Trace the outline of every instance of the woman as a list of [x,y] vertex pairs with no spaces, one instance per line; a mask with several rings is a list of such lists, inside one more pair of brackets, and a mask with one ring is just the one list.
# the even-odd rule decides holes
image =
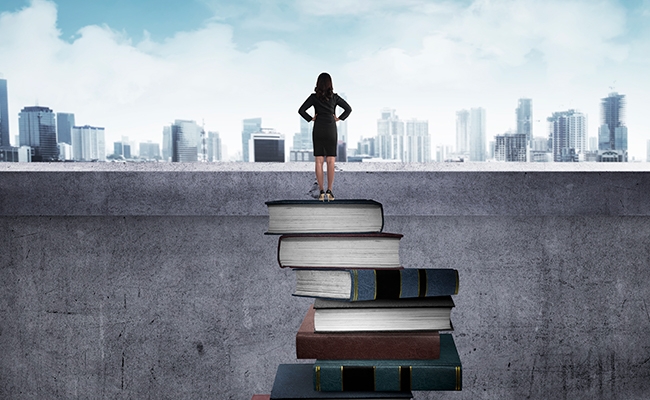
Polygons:
[[[315,158],[315,169],[317,181],[320,191],[319,200],[323,202],[326,198],[329,202],[335,199],[332,192],[337,144],[337,129],[336,122],[347,118],[352,110],[348,103],[334,92],[331,77],[328,73],[323,72],[318,77],[315,90],[305,101],[299,109],[299,114],[307,121],[314,121],[312,134],[313,148],[313,154]],[[327,164],[327,190],[324,192],[324,183],[323,164],[326,160]],[[337,117],[335,113],[337,104],[345,111]],[[310,116],[306,110],[314,106],[314,117]]]

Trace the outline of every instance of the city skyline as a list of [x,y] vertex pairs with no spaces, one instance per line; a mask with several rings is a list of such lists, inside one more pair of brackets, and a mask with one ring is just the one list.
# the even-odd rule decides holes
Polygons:
[[[520,1],[406,2],[357,2],[354,7],[339,1],[326,8],[309,2],[269,5],[253,2],[191,1],[174,13],[174,7],[143,18],[131,18],[128,9],[105,12],[108,2],[100,1],[81,6],[70,1],[9,1],[0,6],[0,75],[8,81],[11,139],[17,134],[17,115],[21,108],[39,103],[59,112],[75,113],[78,125],[104,126],[107,144],[126,136],[137,142],[160,141],[162,127],[178,119],[205,121],[205,130],[218,132],[231,155],[241,149],[241,120],[261,117],[266,128],[272,128],[290,138],[300,130],[296,109],[313,89],[318,72],[331,72],[335,90],[346,94],[353,109],[347,128],[349,145],[376,134],[376,121],[382,108],[396,109],[402,119],[428,120],[432,146],[455,144],[456,111],[480,107],[486,110],[486,140],[517,129],[515,110],[519,98],[533,99],[533,136],[547,132],[546,119],[555,112],[576,108],[587,116],[588,137],[598,136],[600,100],[613,90],[626,95],[630,159],[645,160],[645,145],[650,136],[650,122],[645,120],[644,106],[650,103],[650,83],[644,78],[650,59],[643,50],[650,40],[650,6],[647,2],[587,1],[545,2]],[[167,25],[170,15],[194,16]],[[332,25],[339,28],[333,36],[322,36]],[[149,3],[135,0],[130,7],[144,7]]]

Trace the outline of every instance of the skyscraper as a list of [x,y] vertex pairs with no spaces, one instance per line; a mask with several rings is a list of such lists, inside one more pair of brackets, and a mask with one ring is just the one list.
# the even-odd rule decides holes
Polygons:
[[470,125],[469,112],[464,109],[456,112],[456,153],[461,154],[469,154],[469,123]]
[[495,145],[494,150],[496,161],[517,162],[526,162],[527,144],[528,143],[526,134],[522,133],[508,133],[495,136]]
[[8,100],[7,81],[4,79],[0,79],[0,147],[9,147],[10,145],[9,123],[8,106]]
[[518,106],[516,112],[517,133],[525,134],[528,142],[528,146],[532,146],[533,135],[532,128],[532,99],[524,98],[518,99]]
[[175,120],[174,124],[171,126],[172,140],[172,162],[197,162],[201,143],[201,133],[202,129],[195,121],[181,120]]
[[103,127],[94,127],[87,125],[83,126],[73,126],[71,136],[72,144],[72,158],[76,161],[106,161],[105,144],[105,131]]
[[158,143],[154,143],[150,141],[146,141],[148,142],[143,142],[139,143],[139,157],[143,159],[150,160],[156,160],[160,159],[160,146]]
[[[337,121],[337,126],[338,140],[341,141],[345,142],[347,148],[348,140],[348,135],[347,120]],[[345,93],[339,93],[340,97],[347,101],[347,97]],[[340,113],[336,113],[337,115]]]
[[223,160],[222,151],[222,142],[220,137],[219,132],[215,132],[209,131],[207,139],[207,152],[208,160],[206,161],[212,162],[221,161]]
[[479,107],[470,109],[469,118],[469,145],[470,161],[486,161],[486,119],[485,110]]
[[249,141],[249,153],[251,162],[285,162],[284,140],[284,136],[280,133],[265,129],[261,132],[251,134]]
[[428,130],[428,121],[421,121],[416,119],[406,120],[405,152],[404,150],[405,156],[404,162],[418,162],[422,163],[431,161],[431,149],[430,138]]
[[300,132],[295,134],[293,138],[293,145],[292,149],[296,151],[311,150],[313,151],[311,123],[305,120],[300,116]]
[[251,134],[261,132],[262,128],[261,126],[262,122],[261,118],[254,118],[250,119],[243,119],[242,142],[242,153],[243,161],[246,162],[252,161],[249,155],[249,143],[251,136]]
[[75,119],[74,114],[70,113],[57,113],[56,117],[57,127],[57,143],[63,143],[72,144],[72,129],[75,125]]
[[627,161],[627,139],[628,133],[625,124],[625,95],[620,95],[614,91],[607,97],[601,99],[601,125],[599,128],[599,153],[606,151],[610,153],[614,152],[618,153],[622,161]]
[[571,110],[553,113],[547,120],[549,123],[549,137],[552,143],[553,155],[554,162],[577,162],[580,154],[585,154],[587,147],[586,139],[587,123],[586,116],[582,113],[572,109]]
[[162,155],[163,161],[167,162],[171,161],[172,155],[172,130],[171,126],[165,126],[163,128],[162,151]]
[[381,118],[377,122],[377,138],[376,143],[378,156],[383,159],[404,161],[404,124],[395,113],[395,109],[383,109],[381,112]]
[[19,114],[19,124],[20,146],[27,146],[31,147],[32,161],[37,162],[43,161],[45,162],[58,160],[58,152],[55,121],[55,116],[52,110],[47,107],[35,106],[29,106],[23,108]]

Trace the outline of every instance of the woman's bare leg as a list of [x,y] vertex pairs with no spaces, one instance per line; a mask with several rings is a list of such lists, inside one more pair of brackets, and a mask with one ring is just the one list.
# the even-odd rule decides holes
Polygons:
[[335,166],[335,158],[337,157],[332,156],[328,156],[327,158],[326,156],[327,168],[327,175],[328,185],[327,183],[328,190],[331,190],[333,185],[334,180]]
[[[315,159],[315,172],[318,185],[321,192],[324,188],[324,181],[323,183],[324,177],[323,168],[324,158],[326,157],[320,156],[316,156]],[[329,173],[329,166],[328,168],[328,175]]]

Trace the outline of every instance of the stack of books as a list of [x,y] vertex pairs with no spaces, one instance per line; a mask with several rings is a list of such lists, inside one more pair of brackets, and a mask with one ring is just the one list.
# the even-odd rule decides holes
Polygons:
[[280,235],[277,256],[280,267],[293,269],[296,279],[295,295],[314,298],[296,335],[296,354],[298,359],[317,360],[312,364],[282,364],[278,367],[271,395],[254,395],[252,400],[337,399],[412,399],[412,391],[461,390],[461,364],[452,334],[439,332],[452,330],[450,315],[454,304],[451,296],[458,293],[459,278],[457,270],[402,268],[398,246],[403,235],[383,232],[384,220],[382,204],[371,200],[337,200],[333,203],[310,200],[285,200],[268,202],[269,226],[267,233]]

